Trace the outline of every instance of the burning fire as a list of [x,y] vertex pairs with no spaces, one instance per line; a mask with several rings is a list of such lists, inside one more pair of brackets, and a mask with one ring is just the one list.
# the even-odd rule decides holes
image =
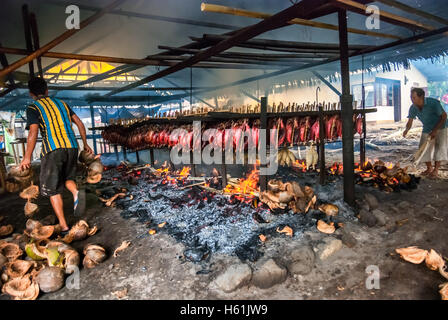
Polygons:
[[228,194],[235,194],[237,198],[244,202],[249,197],[249,201],[258,196],[258,192],[259,190],[258,186],[259,180],[259,170],[255,169],[248,174],[247,179],[238,179],[237,182],[229,182],[223,191]]

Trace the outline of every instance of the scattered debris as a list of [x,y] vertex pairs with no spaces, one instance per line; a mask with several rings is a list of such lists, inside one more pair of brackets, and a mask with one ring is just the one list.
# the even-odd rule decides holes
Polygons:
[[285,233],[287,235],[292,237],[293,235],[293,230],[288,226],[286,226],[281,230],[277,227],[276,231],[280,233]]
[[114,295],[119,299],[121,299],[127,297],[128,291],[127,287],[126,289],[125,287],[124,289],[113,292],[111,293]]
[[330,222],[330,224],[325,223],[323,220],[318,220],[317,224],[317,228],[320,232],[328,234],[331,234],[335,232],[334,222]]
[[113,254],[114,257],[117,257],[119,252],[124,250],[129,247],[129,246],[131,243],[131,241],[123,241],[120,246],[116,249],[115,250]]

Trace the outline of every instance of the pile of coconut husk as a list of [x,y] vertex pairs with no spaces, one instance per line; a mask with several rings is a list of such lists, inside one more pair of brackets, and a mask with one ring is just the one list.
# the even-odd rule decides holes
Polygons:
[[273,179],[268,182],[268,190],[260,193],[259,200],[268,205],[271,210],[289,208],[295,213],[306,213],[310,208],[314,208],[317,198],[312,188],[308,186],[302,187],[296,182],[291,182],[283,183],[282,181]]
[[20,166],[17,165],[10,168],[7,176],[6,183],[6,191],[12,193],[18,192],[30,186],[33,182],[34,176],[34,172],[31,168],[27,169],[21,170]]
[[[64,286],[66,276],[78,270],[81,259],[80,254],[68,244],[74,241],[82,240],[96,233],[97,227],[90,228],[86,221],[81,220],[73,226],[65,237],[60,236],[61,229],[59,225],[48,225],[36,220],[28,219],[23,234],[14,234],[8,239],[0,240],[0,284],[3,293],[10,295],[14,300],[34,300],[38,297],[40,292],[48,293],[57,291]],[[84,256],[83,267],[91,268],[104,261],[107,255],[105,249],[99,245],[93,244],[87,244],[83,251]]]
[[37,198],[39,194],[39,187],[33,184],[31,184],[28,188],[24,189],[19,195],[21,198],[27,200],[27,201],[24,208],[24,212],[27,217],[31,217],[32,216],[38,211],[38,207],[37,204],[33,203],[32,200]]
[[101,181],[104,168],[102,164],[100,159],[100,155],[95,155],[82,150],[79,156],[79,160],[85,167],[87,171],[87,182],[91,184],[95,184]]
[[[415,246],[404,248],[399,248],[395,250],[403,259],[414,264],[419,264],[425,261],[426,266],[431,270],[437,270],[448,281],[448,276],[446,261],[447,259],[442,257],[439,253],[432,249],[429,251],[419,248]],[[439,286],[442,300],[448,300],[448,282],[445,282]]]

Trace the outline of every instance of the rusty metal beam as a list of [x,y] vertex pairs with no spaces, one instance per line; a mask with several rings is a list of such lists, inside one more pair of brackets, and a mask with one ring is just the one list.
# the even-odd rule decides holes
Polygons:
[[231,48],[237,44],[246,41],[259,35],[265,32],[286,26],[288,21],[297,17],[306,18],[307,12],[314,10],[323,4],[327,4],[328,0],[304,0],[299,3],[292,6],[258,23],[243,29],[237,32],[229,38],[222,41],[208,49],[207,49],[196,54],[187,60],[179,63],[174,66],[168,68],[134,83],[112,91],[106,94],[105,98],[127,90],[137,87],[141,85],[155,80],[189,67],[199,62],[207,59],[226,50]]
[[[37,22],[36,17],[34,13],[31,13],[29,17],[32,35],[33,41],[34,51],[38,50],[40,48],[40,44],[38,30]],[[36,60],[39,74],[42,79],[43,77],[43,72],[41,58],[39,55]]]
[[39,49],[33,52],[27,56],[17,61],[10,65],[6,68],[0,70],[0,77],[5,75],[19,68],[25,64],[31,62],[38,57],[42,56],[41,55],[70,37],[87,26],[101,17],[106,13],[111,10],[124,3],[127,0],[116,0],[111,4],[97,13],[88,18],[84,20],[80,23],[80,29],[74,29],[68,30],[51,41]]

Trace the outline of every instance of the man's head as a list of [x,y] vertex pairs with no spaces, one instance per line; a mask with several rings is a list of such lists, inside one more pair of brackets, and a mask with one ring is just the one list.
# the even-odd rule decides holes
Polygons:
[[33,77],[28,81],[28,85],[29,91],[31,97],[36,100],[39,96],[44,95],[48,95],[48,91],[46,82],[44,79],[37,77]]
[[413,104],[418,107],[421,108],[424,106],[425,95],[425,91],[423,89],[419,88],[413,88],[411,91],[411,99]]

